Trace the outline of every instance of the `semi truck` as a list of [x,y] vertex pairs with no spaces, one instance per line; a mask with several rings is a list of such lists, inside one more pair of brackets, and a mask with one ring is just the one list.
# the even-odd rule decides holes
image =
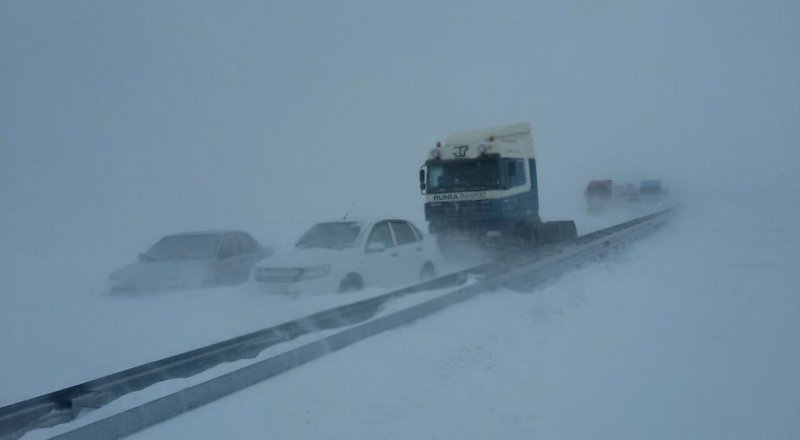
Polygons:
[[591,214],[597,213],[601,213],[609,209],[615,209],[620,208],[627,204],[639,203],[641,200],[640,190],[637,186],[631,183],[623,182],[618,182],[611,180],[591,180],[583,194],[587,204],[587,212]]
[[576,239],[577,233],[574,221],[542,221],[539,215],[539,204],[536,161],[530,123],[521,123],[506,126],[459,132],[451,135],[431,150],[419,173],[420,190],[426,197],[424,209],[430,232],[436,239],[444,256],[453,256],[462,251],[462,243],[476,244],[483,249],[532,249],[536,247]]
[[590,213],[605,210],[612,203],[614,194],[613,181],[611,180],[591,180],[583,194],[587,203],[587,208]]
[[658,203],[662,202],[666,195],[666,191],[661,180],[654,179],[652,180],[644,180],[640,182],[639,192],[643,202]]

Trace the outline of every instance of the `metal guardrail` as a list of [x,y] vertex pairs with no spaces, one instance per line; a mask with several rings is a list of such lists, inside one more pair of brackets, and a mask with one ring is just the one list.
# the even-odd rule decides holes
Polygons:
[[525,266],[517,267],[503,274],[499,279],[504,281],[504,286],[517,290],[528,290],[545,281],[562,273],[567,269],[579,266],[598,257],[605,257],[610,251],[638,238],[667,221],[674,208],[670,208],[665,210],[589,234],[579,237],[573,245],[562,248],[562,252],[556,257],[546,258],[535,262],[535,271]]
[[369,319],[376,313],[380,306],[391,299],[419,292],[463,283],[469,273],[489,269],[489,263],[463,271],[454,273],[375,297],[323,311],[271,327],[119,372],[0,408],[0,440],[10,440],[18,438],[33,429],[48,427],[74,420],[83,408],[98,408],[123,395],[140,390],[161,381],[192,376],[222,363],[253,358],[266,348],[288,341],[312,332],[349,325]]
[[[120,438],[241,389],[378,333],[407,323],[479,294],[503,286],[519,289],[526,289],[610,250],[665,221],[669,209],[580,237],[575,242],[541,249],[530,255],[520,255],[485,264],[372,298],[345,305],[195,350],[160,360],[8,406],[0,409],[0,440],[17,439],[27,431],[74,420],[82,408],[97,408],[125,394],[142,389],[159,381],[188,377],[225,362],[253,358],[266,348],[312,332],[364,323],[322,339],[258,362],[252,365],[55,437],[66,439],[105,438]],[[451,292],[409,308],[370,321],[381,306],[391,299],[423,291],[462,284],[471,273],[483,278],[480,282]]]

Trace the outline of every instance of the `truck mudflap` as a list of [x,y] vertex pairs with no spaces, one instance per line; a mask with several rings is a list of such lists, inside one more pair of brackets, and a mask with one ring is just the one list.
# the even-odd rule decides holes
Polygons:
[[577,237],[577,229],[574,221],[566,221],[554,221],[542,223],[541,239],[540,244],[552,244],[575,240]]

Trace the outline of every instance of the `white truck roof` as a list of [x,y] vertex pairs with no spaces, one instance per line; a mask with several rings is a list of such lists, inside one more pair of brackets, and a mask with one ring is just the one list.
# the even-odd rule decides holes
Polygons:
[[473,130],[469,130],[457,132],[447,137],[445,145],[452,145],[452,146],[473,144],[485,142],[491,137],[497,139],[525,135],[530,135],[532,126],[528,123],[518,123],[500,127],[495,127]]
[[477,158],[482,153],[498,154],[502,157],[529,158],[534,158],[534,151],[531,133],[531,125],[527,123],[519,123],[505,126],[463,131],[452,134],[446,138],[445,143],[431,152],[430,158],[445,160]]

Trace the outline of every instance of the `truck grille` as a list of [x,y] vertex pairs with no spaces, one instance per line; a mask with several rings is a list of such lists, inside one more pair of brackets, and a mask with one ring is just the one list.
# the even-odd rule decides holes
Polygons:
[[486,218],[496,214],[493,209],[492,200],[480,200],[477,201],[441,202],[427,203],[425,206],[426,219],[457,217],[463,218],[468,217],[477,217]]

